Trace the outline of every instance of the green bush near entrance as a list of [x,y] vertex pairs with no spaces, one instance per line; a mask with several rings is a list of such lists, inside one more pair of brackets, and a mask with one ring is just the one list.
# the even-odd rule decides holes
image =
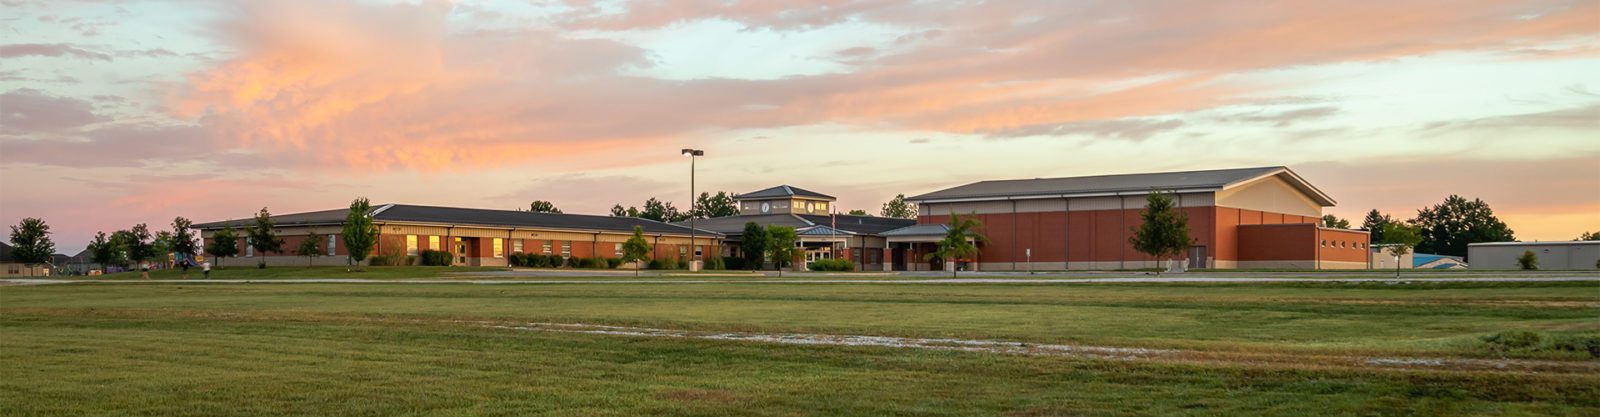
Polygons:
[[839,272],[850,271],[854,271],[854,265],[851,261],[844,259],[821,259],[807,264],[808,269],[814,271]]
[[[447,266],[451,265],[451,254],[447,252],[434,250],[422,250],[420,254],[421,265],[428,266]],[[513,254],[512,260],[517,259],[517,254]]]

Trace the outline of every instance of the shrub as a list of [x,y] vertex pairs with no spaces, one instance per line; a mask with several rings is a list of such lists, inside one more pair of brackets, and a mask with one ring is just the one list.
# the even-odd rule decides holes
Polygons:
[[851,261],[844,259],[821,259],[808,264],[807,268],[813,271],[829,271],[833,272],[850,271],[854,271],[854,265]]
[[654,259],[649,261],[648,265],[648,269],[655,270],[664,270],[675,269],[676,263],[670,260],[660,259]]
[[720,257],[721,264],[724,269],[733,270],[741,270],[746,269],[745,260],[739,257]]
[[621,258],[605,258],[606,263],[608,269],[615,269],[619,267],[623,263]]
[[368,261],[369,265],[374,266],[389,266],[393,264],[392,258],[387,255],[376,255],[368,257]]
[[714,256],[706,259],[704,268],[708,270],[721,270],[726,269],[723,258]]
[[579,268],[582,264],[583,258],[573,256],[569,256],[559,261],[564,261],[563,267],[574,268]]
[[588,269],[606,269],[608,264],[605,258],[597,257],[593,258],[581,258],[579,263],[581,268]]
[[404,259],[404,266],[413,266],[417,265],[418,256],[405,256]]
[[689,269],[689,261],[685,259],[678,259],[676,262],[676,269],[685,270]]
[[421,264],[427,266],[447,266],[451,264],[451,254],[447,252],[434,250],[424,250],[420,252]]
[[1538,259],[1536,254],[1531,251],[1525,251],[1522,255],[1515,259],[1521,270],[1538,270]]

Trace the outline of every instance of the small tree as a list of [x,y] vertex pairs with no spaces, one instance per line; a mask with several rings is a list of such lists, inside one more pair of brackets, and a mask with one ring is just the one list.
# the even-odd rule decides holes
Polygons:
[[358,265],[367,258],[375,246],[378,238],[378,230],[369,214],[370,210],[370,202],[364,197],[353,200],[342,230],[341,236],[345,244],[349,257],[354,264]]
[[17,225],[11,227],[10,242],[12,246],[12,257],[17,261],[27,265],[30,269],[37,264],[48,263],[51,259],[55,250],[53,242],[50,238],[50,228],[42,219],[34,218],[25,218]]
[[308,267],[313,266],[314,258],[322,256],[323,252],[322,246],[320,242],[324,239],[323,235],[316,234],[315,232],[308,232],[306,239],[297,247],[295,255],[307,257],[308,261]]
[[648,261],[651,248],[648,242],[643,235],[642,227],[636,225],[632,236],[624,242],[623,247],[622,263],[626,263],[635,262],[635,266],[636,278],[640,274],[639,270],[643,268],[643,263]]
[[768,243],[766,250],[774,262],[781,278],[782,268],[787,264],[792,263],[793,258],[798,256],[800,249],[795,246],[798,236],[794,228],[785,226],[769,225],[766,231]]
[[221,230],[214,233],[212,239],[205,249],[205,251],[217,260],[217,265],[220,270],[223,258],[236,256],[239,252],[238,235],[230,224]]
[[936,243],[937,249],[933,252],[925,255],[926,260],[938,258],[945,262],[949,263],[953,278],[957,276],[956,262],[959,259],[979,256],[980,250],[976,243],[986,239],[974,230],[983,225],[974,214],[964,216],[951,212],[949,223],[948,222],[946,236]]
[[172,243],[174,239],[171,231],[157,231],[152,240],[152,251],[158,264],[170,266],[167,263],[168,256],[165,255],[172,253]]
[[859,209],[852,209],[846,214],[857,216],[870,216],[865,210]]
[[1532,250],[1526,251],[1516,259],[1520,269],[1525,270],[1538,270],[1538,257]]
[[131,262],[132,243],[135,239],[132,232],[128,230],[119,230],[112,233],[109,240],[109,249],[111,254],[110,263],[118,266],[127,267]]
[[102,272],[114,259],[117,249],[104,232],[97,232],[94,239],[86,246],[90,253],[92,262],[100,265]]
[[172,224],[172,228],[170,248],[178,257],[180,261],[192,260],[198,249],[195,236],[192,230],[192,222],[184,217],[176,217]]
[[1419,227],[1399,222],[1391,222],[1384,225],[1384,235],[1385,252],[1394,257],[1396,261],[1395,275],[1397,279],[1400,274],[1400,258],[1409,253],[1413,247],[1422,241],[1421,233]]
[[263,207],[256,215],[252,224],[246,231],[248,242],[262,258],[258,262],[258,266],[262,268],[266,266],[265,258],[269,252],[282,252],[284,240],[276,234],[275,226],[267,208]]
[[1322,227],[1344,229],[1348,229],[1352,226],[1349,221],[1338,217],[1332,214],[1327,214],[1322,217],[1321,222]]
[[762,264],[767,252],[768,242],[766,229],[754,222],[747,222],[744,227],[740,245],[746,265],[753,271],[761,268]]
[[913,203],[907,202],[903,193],[898,195],[883,205],[881,212],[882,217],[914,219],[918,214],[917,206]]
[[1176,208],[1174,192],[1152,191],[1147,196],[1146,207],[1139,212],[1143,223],[1134,229],[1129,241],[1136,250],[1159,259],[1165,257],[1168,262],[1167,272],[1183,272],[1182,264],[1173,259],[1184,254],[1190,243],[1186,215]]
[[554,213],[558,214],[563,213],[560,209],[555,206],[552,202],[543,200],[538,200],[531,202],[529,212],[540,213]]

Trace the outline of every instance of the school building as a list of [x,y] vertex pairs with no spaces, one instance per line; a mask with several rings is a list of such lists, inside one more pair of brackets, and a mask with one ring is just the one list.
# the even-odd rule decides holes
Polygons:
[[[696,220],[692,243],[689,222],[671,224],[636,218],[393,204],[378,206],[370,214],[381,233],[375,254],[414,254],[427,249],[450,251],[458,265],[505,266],[507,253],[537,253],[579,257],[621,257],[621,246],[636,226],[643,227],[658,259],[704,259],[709,256],[739,256],[745,223],[794,227],[803,253],[797,263],[829,258],[850,259],[861,271],[908,271],[956,269],[997,271],[1096,270],[1160,267],[1162,261],[1135,251],[1129,242],[1148,194],[1154,190],[1175,192],[1178,208],[1187,216],[1191,243],[1184,257],[1191,268],[1268,268],[1323,269],[1368,268],[1370,253],[1368,232],[1320,227],[1322,210],[1335,204],[1334,200],[1286,167],[1253,168],[1057,178],[983,181],[908,197],[920,206],[917,219],[839,215],[836,197],[784,184],[735,196],[739,215]],[[313,261],[322,265],[344,265],[346,251],[338,237],[347,209],[273,216],[280,235],[286,238],[285,253],[264,254],[268,264],[304,265],[307,259],[290,254],[309,233],[324,235],[326,255]],[[951,213],[974,215],[981,223],[980,254],[972,259],[945,260],[929,257],[945,234]],[[197,224],[207,242],[224,226],[245,227],[250,219]],[[249,259],[259,257],[240,239],[241,255]]]
[[[652,257],[659,259],[687,259],[691,244],[689,228],[638,218],[571,214],[537,213],[517,211],[396,204],[375,205],[370,214],[380,234],[372,255],[417,255],[423,250],[450,251],[455,265],[474,266],[508,266],[507,254],[531,253],[587,258],[594,257],[621,258],[622,243],[631,237],[636,226],[641,228],[653,247]],[[293,255],[295,251],[310,234],[321,235],[323,256],[308,260],[317,265],[347,265],[348,251],[339,235],[349,210],[346,208],[272,216],[277,235],[285,240],[283,253],[256,254],[243,237],[238,238],[239,256],[251,263],[263,261],[270,265],[301,266],[308,264],[307,257]],[[241,229],[253,223],[253,218],[196,224],[208,246],[217,232],[228,226]],[[722,236],[712,231],[702,230],[694,234],[693,245],[698,252],[717,251]]]

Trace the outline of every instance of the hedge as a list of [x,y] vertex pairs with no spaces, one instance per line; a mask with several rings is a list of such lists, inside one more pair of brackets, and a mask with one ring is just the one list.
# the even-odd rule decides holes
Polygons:
[[853,271],[855,266],[854,263],[846,259],[820,259],[807,264],[808,269],[814,271],[825,271],[834,272]]

